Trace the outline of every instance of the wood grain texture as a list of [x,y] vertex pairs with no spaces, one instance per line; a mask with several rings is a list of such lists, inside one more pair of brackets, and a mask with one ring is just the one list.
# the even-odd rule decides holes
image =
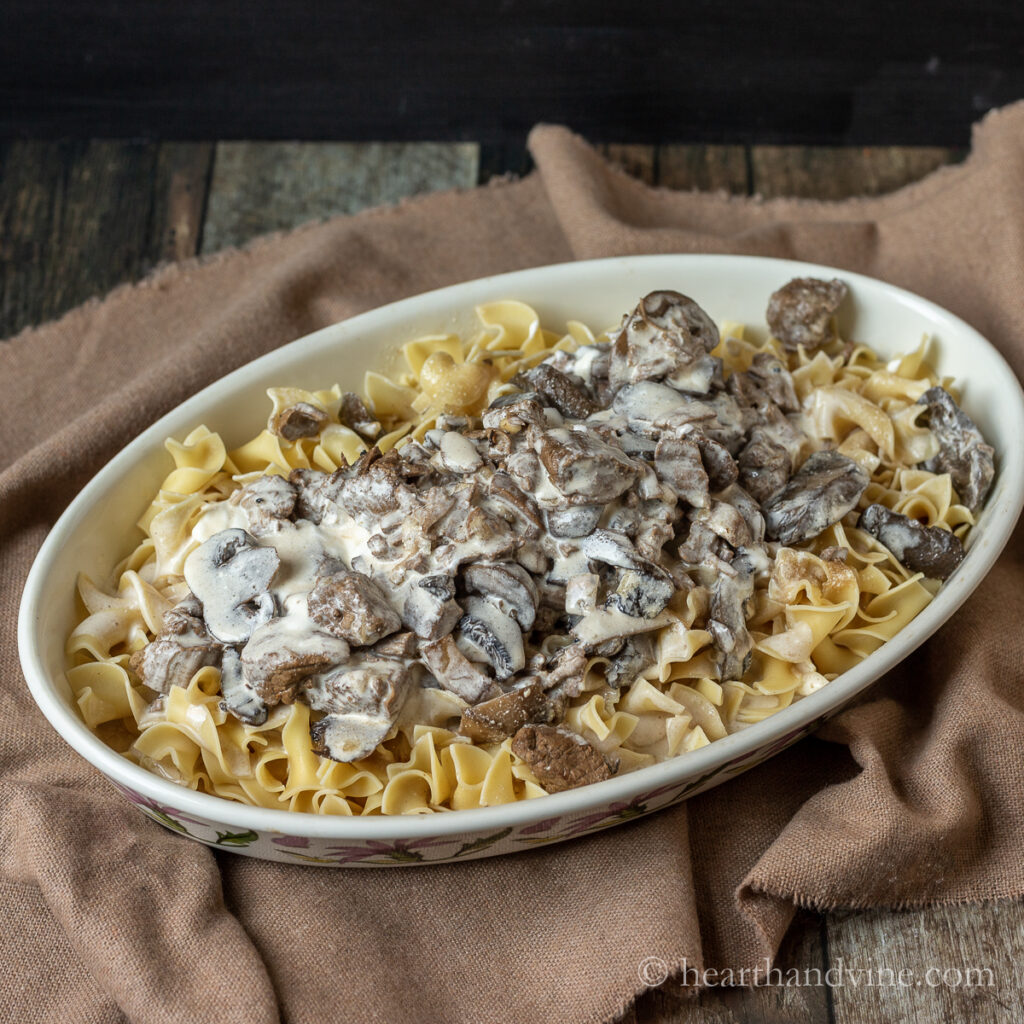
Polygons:
[[656,184],[658,173],[658,147],[647,145],[604,144],[597,147],[609,162],[635,177],[650,185]]
[[[1017,900],[997,903],[941,906],[903,912],[875,911],[830,914],[826,922],[830,965],[843,970],[835,976],[843,981],[831,988],[835,1024],[877,1024],[897,1020],[928,1022],[969,1021],[973,1024],[1016,1024],[1024,1019],[1024,992],[1020,983],[1019,966],[1024,957],[1024,904]],[[874,969],[874,978],[864,972]]]
[[138,279],[161,260],[194,254],[205,189],[204,152],[208,161],[210,147],[111,141],[45,143],[27,140],[0,145],[0,337],[7,337],[25,326],[54,316],[123,282]]
[[963,158],[965,150],[935,147],[874,147],[870,148],[828,147],[753,146],[750,153],[753,191],[765,197],[788,196],[832,200],[836,200],[855,195],[876,195],[890,192],[920,178],[942,166]]
[[[644,994],[624,1019],[624,1024],[744,1024],[748,1022],[785,1022],[789,1024],[829,1024],[828,994],[822,985],[790,985],[766,984],[753,987],[724,986],[707,988],[697,993],[680,994],[671,992],[671,983],[660,989],[654,989]],[[817,915],[801,912],[795,920],[779,952],[775,965],[782,975],[771,975],[769,981],[793,971],[803,972],[808,968],[820,969],[823,973],[827,965],[823,943],[823,920]]]
[[680,190],[725,191],[734,194],[747,194],[752,190],[746,148],[738,145],[677,145],[670,144],[658,147],[658,185]]
[[202,239],[202,252],[212,252],[228,246],[237,246],[262,233],[291,228],[305,222],[388,203],[431,191],[474,186],[478,179],[479,150],[475,144],[387,143],[270,143],[226,142],[217,145]]

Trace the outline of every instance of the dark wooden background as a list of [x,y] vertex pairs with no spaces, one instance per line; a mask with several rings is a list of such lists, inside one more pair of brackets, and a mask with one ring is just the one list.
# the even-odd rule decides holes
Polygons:
[[875,0],[823,4],[820,0],[673,0],[348,0],[5,0],[0,11],[0,137],[139,137],[153,139],[383,139],[516,143],[536,120],[565,122],[595,141],[965,145],[970,124],[988,109],[1024,95],[1024,5],[1018,0]]

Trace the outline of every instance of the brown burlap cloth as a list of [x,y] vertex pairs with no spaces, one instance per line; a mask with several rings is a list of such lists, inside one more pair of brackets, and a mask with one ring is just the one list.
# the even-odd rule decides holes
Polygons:
[[986,117],[967,162],[886,197],[840,203],[753,200],[653,190],[610,169],[585,143],[559,127],[538,127],[529,140],[538,170],[524,180],[426,198],[305,228],[205,262],[174,267],[0,346],[0,723],[0,907],[0,1018],[16,1020],[183,1022],[601,1021],[623,1012],[640,988],[639,961],[655,955],[671,966],[751,967],[775,951],[797,905],[821,908],[911,905],[1018,896],[1024,893],[1024,647],[1019,620],[1024,582],[1022,530],[977,593],[944,629],[872,691],[871,699],[772,761],[680,807],[584,840],[504,858],[409,870],[323,870],[220,855],[149,823],[61,741],[33,705],[17,663],[14,622],[24,575],[45,532],[80,486],[138,431],[207,382],[284,342],[381,303],[482,275],[574,259],[647,252],[753,253],[817,261],[873,275],[921,293],[958,313],[994,342],[1020,373],[1024,366],[1024,104]]

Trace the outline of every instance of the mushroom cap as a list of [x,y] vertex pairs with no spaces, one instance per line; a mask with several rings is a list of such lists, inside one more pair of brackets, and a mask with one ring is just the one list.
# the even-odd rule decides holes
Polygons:
[[280,565],[280,559],[274,547],[259,547],[249,533],[237,528],[222,531],[212,536],[187,557],[184,567],[184,577],[193,594],[202,602],[204,619],[211,634],[222,643],[235,644],[246,642],[255,629],[272,618],[276,610],[276,602],[268,590]]

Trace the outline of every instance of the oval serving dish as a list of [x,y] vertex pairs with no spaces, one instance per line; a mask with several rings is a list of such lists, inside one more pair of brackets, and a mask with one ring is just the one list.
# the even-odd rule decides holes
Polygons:
[[[665,255],[615,258],[532,269],[461,284],[397,302],[324,329],[269,354],[217,381],[151,426],[104,467],[70,505],[44,542],[26,582],[19,618],[19,652],[34,699],[62,737],[147,815],[177,833],[207,844],[266,859],[333,866],[364,866],[433,863],[504,854],[591,833],[673,804],[746,771],[806,735],[908,655],[947,620],[981,582],[1009,538],[1024,501],[1024,459],[1008,457],[1024,435],[1024,393],[1007,363],[973,328],[933,303],[877,280],[823,266],[764,258],[711,255]],[[136,521],[170,467],[164,439],[183,436],[200,423],[221,434],[230,449],[257,433],[265,423],[264,389],[280,385],[357,387],[366,369],[387,370],[387,355],[415,336],[470,330],[476,304],[514,298],[534,306],[543,324],[562,327],[568,319],[582,320],[596,331],[613,326],[646,292],[671,287],[691,296],[716,320],[744,321],[754,337],[763,336],[766,305],[771,292],[796,276],[841,277],[851,288],[839,321],[843,337],[867,343],[885,357],[913,349],[925,333],[933,338],[931,357],[941,374],[955,376],[967,411],[996,450],[997,478],[968,544],[968,557],[931,603],[891,641],[835,681],[763,721],[692,752],[610,780],[542,798],[483,809],[397,817],[341,817],[262,809],[187,790],[150,773],[113,751],[86,727],[74,708],[66,679],[65,640],[76,622],[75,583],[79,571],[103,580],[131,546]]]

